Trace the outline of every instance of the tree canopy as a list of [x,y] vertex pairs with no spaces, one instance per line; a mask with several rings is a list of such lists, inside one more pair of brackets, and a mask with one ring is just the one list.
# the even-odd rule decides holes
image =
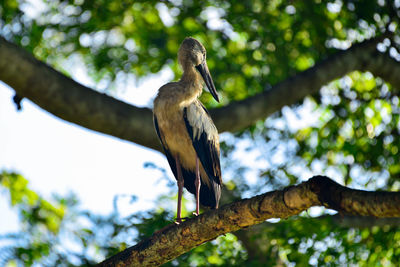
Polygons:
[[[64,120],[154,149],[161,150],[151,120],[151,107],[135,107],[106,95],[133,77],[136,81],[165,69],[171,69],[177,80],[181,73],[175,55],[184,37],[191,36],[201,41],[207,49],[207,62],[222,100],[218,105],[209,94],[203,94],[200,99],[208,107],[221,135],[222,172],[225,183],[222,202],[230,204],[219,211],[207,213],[196,221],[189,220],[187,225],[211,221],[217,216],[229,233],[200,246],[204,242],[226,232],[210,230],[210,234],[168,260],[165,266],[241,265],[262,266],[302,265],[329,266],[356,265],[398,266],[400,257],[400,242],[399,219],[386,217],[400,217],[399,179],[400,111],[398,92],[400,85],[400,37],[398,27],[400,14],[398,1],[199,1],[33,1],[2,0],[0,4],[0,79],[15,90],[17,105],[24,97]],[[0,247],[0,263],[22,265],[41,264],[59,266],[93,265],[141,241],[139,248],[144,250],[162,239],[156,232],[169,233],[183,229],[169,227],[175,212],[161,203],[175,200],[171,197],[159,196],[160,208],[124,217],[116,211],[108,216],[102,216],[78,209],[75,196],[56,196],[51,200],[44,199],[28,188],[28,178],[3,169],[0,181],[19,215],[26,234],[18,233],[0,237],[12,241],[11,245]],[[97,85],[92,89],[72,81],[63,63],[72,55],[79,56]],[[263,202],[274,194],[280,195],[271,204],[283,203],[292,212],[280,213],[277,208],[270,217],[260,215],[262,203],[254,210],[256,199],[237,201],[276,189],[272,194],[261,195]],[[230,212],[236,211],[256,217],[258,225],[247,228],[250,223],[228,228]],[[370,193],[332,186],[327,180],[312,180],[294,187],[284,188],[303,182],[315,174],[327,175],[346,187],[374,191]],[[68,235],[74,236],[82,249],[78,252],[61,248]],[[317,216],[305,210],[314,205],[327,207],[316,210]],[[192,235],[201,228],[187,226]],[[171,195],[176,194],[175,186],[171,185]],[[152,162],[144,167],[157,168]],[[274,217],[282,219],[262,222]]]

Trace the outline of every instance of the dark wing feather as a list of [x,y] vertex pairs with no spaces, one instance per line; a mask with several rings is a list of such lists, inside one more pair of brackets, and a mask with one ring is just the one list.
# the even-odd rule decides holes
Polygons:
[[[172,155],[168,149],[165,144],[164,138],[159,128],[157,119],[155,115],[153,113],[153,119],[155,128],[158,136],[160,140],[164,151],[172,171],[176,179],[178,180],[177,173],[177,171],[175,159]],[[184,180],[184,186],[190,193],[195,194],[195,187],[194,183],[195,181],[195,173],[191,171],[186,169],[181,166],[182,175]],[[212,206],[212,204],[206,204],[208,203],[203,201],[202,204],[208,206]]]
[[[198,157],[204,168],[210,180],[211,188],[216,206],[217,206],[220,198],[222,181],[219,155],[220,153],[219,149],[218,134],[217,130],[214,125],[211,118],[203,105],[198,100],[188,107],[184,109],[184,118],[187,130]],[[202,197],[202,192],[199,197]]]
[[170,166],[173,173],[176,179],[178,179],[177,176],[177,172],[175,159],[165,145],[165,142],[163,136],[160,131],[158,124],[157,118],[154,113],[153,116],[154,125],[158,136],[158,137],[160,140],[164,151]]

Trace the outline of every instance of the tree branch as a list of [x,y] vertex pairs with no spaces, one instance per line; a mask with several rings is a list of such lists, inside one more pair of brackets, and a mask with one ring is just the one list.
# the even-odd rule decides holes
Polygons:
[[[217,123],[218,131],[236,131],[249,126],[255,122],[279,110],[286,105],[291,105],[297,103],[308,95],[318,92],[322,86],[355,70],[369,71],[390,83],[395,87],[400,88],[400,76],[393,74],[400,70],[400,63],[389,56],[376,50],[376,45],[382,40],[391,36],[391,33],[387,33],[379,37],[357,44],[346,50],[340,51],[330,56],[308,69],[274,86],[270,89],[264,92],[237,102],[233,102],[227,106],[215,109],[211,111],[213,118],[225,118]],[[229,114],[229,119],[226,118],[225,114]]]
[[280,190],[270,192],[248,199],[244,199],[224,206],[217,210],[212,210],[192,219],[187,220],[179,225],[172,225],[157,232],[151,237],[119,253],[99,264],[98,266],[157,266],[173,259],[195,247],[203,243],[216,238],[220,235],[263,222],[270,218],[287,218],[313,206],[322,206],[349,214],[379,217],[400,217],[400,192],[371,192],[360,190],[350,189],[340,185],[325,176],[315,176],[306,182]]
[[44,63],[36,59],[24,50],[8,42],[4,39],[0,37],[0,79],[12,87],[17,93],[21,97],[27,98],[45,110],[60,118],[87,128],[96,131],[134,142],[147,147],[160,150],[160,144],[156,137],[152,122],[152,113],[150,109],[146,108],[139,108],[128,104],[84,86],[67,77]]
[[[45,64],[37,60],[30,54],[0,37],[0,79],[12,87],[20,97],[26,97],[44,109],[58,117],[86,128],[107,134],[151,148],[160,150],[160,146],[153,128],[151,110],[147,108],[139,108],[125,103],[81,85]],[[224,107],[211,110],[212,116],[220,132],[240,130],[269,115],[279,110],[284,106],[294,104],[308,95],[316,92],[325,84],[354,70],[368,70],[390,83],[395,87],[400,87],[400,76],[394,73],[400,73],[400,64],[388,55],[380,53],[376,50],[376,44],[386,36],[386,35],[355,45],[347,50],[338,52],[317,64],[313,67],[290,78],[274,86],[269,90],[241,101],[233,102]]]

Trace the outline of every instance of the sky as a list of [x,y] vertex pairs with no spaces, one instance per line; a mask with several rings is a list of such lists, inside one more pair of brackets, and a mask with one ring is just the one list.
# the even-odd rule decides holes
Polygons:
[[[122,214],[147,209],[153,207],[153,201],[158,194],[168,192],[165,180],[160,180],[161,174],[156,170],[143,167],[145,162],[153,162],[169,171],[169,167],[164,155],[160,153],[126,141],[92,131],[62,120],[43,110],[27,99],[22,100],[22,111],[17,111],[16,107],[12,100],[15,91],[0,81],[0,171],[14,171],[23,175],[29,182],[29,187],[45,197],[50,198],[52,193],[65,194],[72,191],[76,193],[81,202],[81,208],[90,210],[97,213],[106,214],[112,210],[113,196],[118,195],[136,195],[138,200],[131,205],[128,200],[119,204]],[[137,85],[132,82],[127,84],[127,88],[113,92],[113,96],[121,100],[140,106],[144,106],[151,102],[160,86],[172,79],[172,73],[168,71],[162,71],[159,75],[150,77]],[[0,210],[4,219],[0,220],[0,233],[18,230],[18,222],[16,214],[10,207],[9,198],[4,189],[0,188]],[[91,81],[82,69],[77,68],[73,78],[86,85],[91,85]]]

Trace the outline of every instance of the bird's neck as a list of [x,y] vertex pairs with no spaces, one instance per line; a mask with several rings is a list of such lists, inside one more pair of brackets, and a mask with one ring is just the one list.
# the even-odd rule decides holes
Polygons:
[[182,87],[184,91],[185,97],[188,100],[194,101],[202,92],[203,85],[202,78],[198,71],[193,68],[195,67],[187,67],[189,68],[185,68],[182,76],[179,82],[182,84]]
[[183,74],[180,81],[188,85],[197,87],[202,88],[202,78],[199,72],[192,66],[188,67],[185,67],[184,70]]

